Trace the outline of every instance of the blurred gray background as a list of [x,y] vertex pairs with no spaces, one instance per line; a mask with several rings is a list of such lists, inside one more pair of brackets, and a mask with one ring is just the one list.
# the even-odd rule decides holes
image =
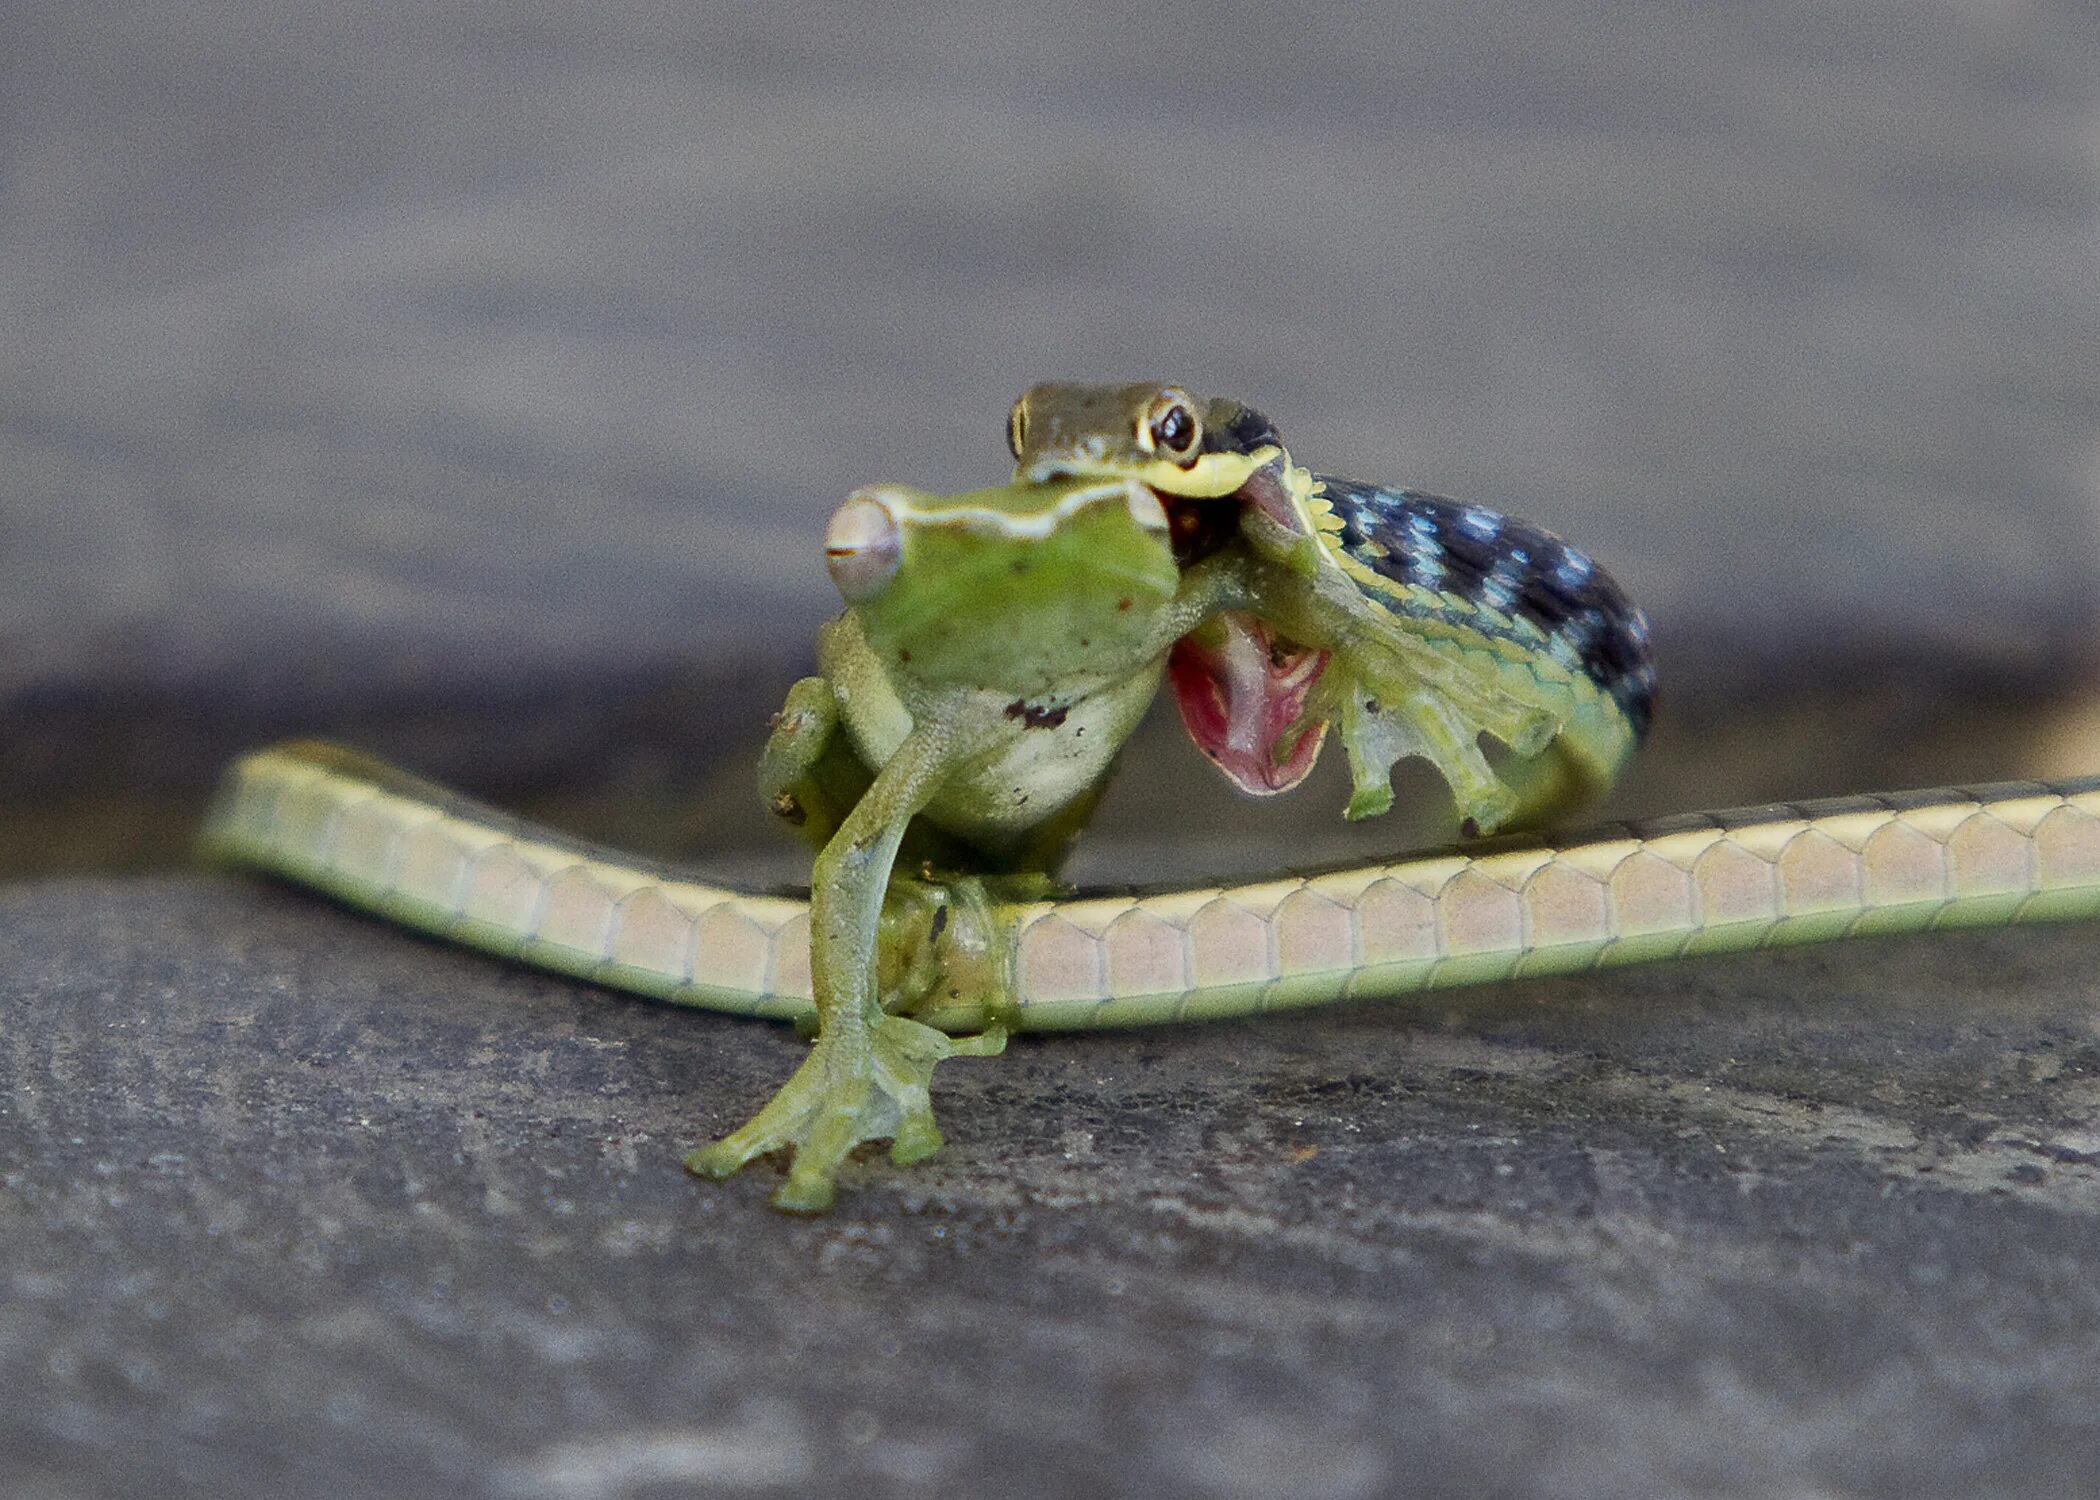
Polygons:
[[[1843,696],[1901,677],[1896,713],[1955,720],[1971,687],[2042,691],[2093,657],[2100,487],[2100,45],[2088,6],[2013,3],[1120,6],[428,6],[13,4],[0,72],[0,804],[72,812],[41,859],[175,857],[166,836],[110,837],[109,797],[192,804],[225,754],[258,738],[323,728],[508,794],[672,784],[751,741],[832,600],[816,548],[824,516],[855,485],[882,477],[957,489],[1002,478],[1005,404],[1041,377],[1168,378],[1260,404],[1314,467],[1470,497],[1535,517],[1605,558],[1657,622],[1670,723],[1750,719],[1749,698]],[[1835,771],[1771,771],[1753,794],[1829,790]]]
[[[1022,1473],[1048,1494],[2051,1494],[2098,1464],[2094,939],[2016,933],[1505,988],[1467,1005],[1172,1037],[1044,1043],[955,1083],[948,1154],[907,1180],[870,1165],[837,1220],[787,1225],[756,1209],[763,1183],[693,1186],[675,1153],[733,1122],[793,1059],[793,1039],[508,973],[245,882],[172,871],[218,764],[260,739],[322,731],[638,847],[785,861],[748,807],[748,753],[833,602],[817,548],[825,515],[863,481],[967,488],[1003,478],[1005,404],[1036,379],[1164,377],[1260,405],[1314,468],[1450,493],[1532,516],[1602,557],[1654,617],[1664,676],[1663,732],[1624,805],[1640,809],[2100,767],[2092,682],[2100,583],[2100,15],[2075,0],[1589,0],[1341,5],[161,5],[11,0],[0,14],[0,876],[0,1387],[0,1478],[11,1495],[781,1492],[849,1480],[871,1495]],[[1252,811],[1223,795],[1165,726],[1135,759],[1092,869],[1267,861],[1331,846],[1338,784]]]

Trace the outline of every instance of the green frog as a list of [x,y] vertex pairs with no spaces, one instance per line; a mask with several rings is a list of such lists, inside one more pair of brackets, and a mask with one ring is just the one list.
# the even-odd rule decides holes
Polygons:
[[[891,485],[859,490],[836,512],[826,532],[826,561],[847,608],[819,636],[820,673],[793,686],[761,761],[761,788],[773,812],[819,849],[812,873],[811,979],[820,1025],[811,1056],[750,1123],[689,1157],[692,1171],[723,1177],[762,1153],[795,1153],[776,1205],[811,1212],[829,1205],[836,1168],[859,1141],[887,1137],[900,1164],[939,1147],[928,1088],[937,1061],[1001,1049],[1004,976],[986,913],[1051,880],[1163,678],[1169,680],[1194,743],[1238,786],[1261,795],[1285,791],[1305,778],[1333,722],[1353,767],[1352,818],[1386,811],[1395,761],[1423,755],[1445,776],[1468,834],[1543,816],[1608,784],[1645,727],[1649,688],[1643,623],[1595,564],[1542,532],[1480,508],[1314,476],[1293,464],[1270,423],[1245,405],[1154,385],[1037,385],[1011,408],[1008,441],[1018,468],[1011,486],[945,498]],[[908,1017],[930,985],[966,982],[982,992],[985,1030],[958,1040]],[[1516,771],[1505,776],[1482,753],[1483,733],[1506,745]]]

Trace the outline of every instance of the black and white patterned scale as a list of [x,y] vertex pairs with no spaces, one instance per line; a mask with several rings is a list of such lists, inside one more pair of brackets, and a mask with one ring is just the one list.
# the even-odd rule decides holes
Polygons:
[[1617,704],[1637,737],[1645,734],[1652,717],[1655,682],[1646,618],[1595,560],[1545,531],[1495,511],[1424,494],[1322,476],[1317,482],[1315,505],[1324,499],[1342,524],[1340,543],[1353,559],[1399,586],[1387,602],[1398,613],[1450,620],[1451,612],[1441,596],[1452,595],[1475,607],[1464,620],[1473,629],[1536,649],[1537,641],[1513,622],[1526,620],[1546,638],[1549,649],[1572,660]]

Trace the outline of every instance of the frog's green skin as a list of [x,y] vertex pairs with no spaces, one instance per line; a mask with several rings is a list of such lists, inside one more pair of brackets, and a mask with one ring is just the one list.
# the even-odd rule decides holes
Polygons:
[[[233,767],[203,836],[213,857],[289,876],[418,929],[620,988],[738,1013],[817,1022],[818,1042],[799,1071],[750,1123],[689,1158],[693,1170],[720,1177],[762,1152],[794,1152],[780,1206],[821,1210],[840,1162],[858,1141],[890,1137],[898,1162],[937,1148],[927,1087],[941,1057],[998,1052],[1007,1031],[1151,1024],[1873,931],[2086,916],[2100,909],[2100,779],[1851,798],[1666,819],[1562,840],[1489,844],[1241,885],[1063,898],[1049,880],[1172,658],[1190,663],[1177,687],[1277,712],[1253,719],[1273,741],[1232,747],[1234,775],[1289,783],[1322,716],[1338,718],[1363,815],[1391,800],[1384,777],[1398,754],[1425,753],[1450,779],[1460,809],[1483,828],[1608,779],[1644,724],[1648,686],[1640,618],[1582,557],[1540,533],[1471,507],[1305,475],[1247,409],[1155,387],[1037,387],[1014,412],[1015,484],[949,499],[892,487],[860,491],[833,518],[826,553],[848,609],[820,638],[821,674],[794,685],[760,767],[771,808],[818,847],[809,902],[694,880],[528,826],[334,747],[295,744],[256,752]],[[1506,782],[1479,756],[1481,732],[1514,751]]]
[[726,1176],[756,1155],[792,1148],[795,1160],[775,1202],[800,1211],[826,1207],[839,1161],[861,1140],[890,1136],[899,1163],[923,1157],[939,1145],[926,1089],[933,1063],[950,1054],[997,1052],[1005,1040],[1000,997],[989,996],[990,1025],[966,1042],[887,1010],[877,973],[885,894],[897,856],[961,876],[1045,877],[1054,869],[1156,691],[1169,647],[1197,621],[1183,597],[1166,512],[1149,488],[1119,477],[1051,481],[943,498],[892,486],[860,490],[840,508],[827,533],[827,560],[849,608],[819,636],[820,675],[797,684],[762,759],[761,788],[773,810],[820,847],[812,873],[811,975],[820,1028],[810,1058],[753,1121],[689,1158],[696,1173]]
[[1280,790],[1305,774],[1326,718],[1338,718],[1357,784],[1350,815],[1384,812],[1396,759],[1424,754],[1446,775],[1468,828],[1482,832],[1569,794],[1566,776],[1508,786],[1483,757],[1478,736],[1491,733],[1523,761],[1564,745],[1586,789],[1608,781],[1632,746],[1637,728],[1579,663],[1557,661],[1539,640],[1489,628],[1480,602],[1438,592],[1430,611],[1343,546],[1344,522],[1313,477],[1291,463],[1266,420],[1233,402],[1198,404],[1175,387],[1038,386],[1014,405],[1008,439],[1019,467],[1012,487],[943,499],[895,487],[861,490],[838,511],[827,533],[827,560],[849,608],[819,638],[821,675],[796,685],[761,764],[762,791],[775,811],[820,848],[813,872],[812,983],[821,1024],[814,1051],[788,1085],[748,1124],[689,1159],[695,1172],[726,1176],[757,1155],[792,1148],[796,1157],[777,1203],[799,1210],[826,1206],[837,1165],[858,1141],[889,1135],[900,1163],[938,1146],[926,1088],[932,1063],[959,1050],[997,1050],[1009,1004],[993,996],[988,1029],[965,1044],[894,1012],[877,976],[885,893],[895,859],[963,876],[1052,874],[1156,689],[1177,640],[1178,681],[1216,710],[1219,762],[1254,789]]
[[[1197,398],[1170,384],[1043,384],[1026,391],[1009,413],[1008,437],[1019,481],[1042,482],[1063,476],[1132,477],[1158,493],[1197,552],[1214,548],[1215,563],[1191,569],[1192,584],[1209,589],[1208,629],[1255,619],[1272,650],[1324,651],[1333,657],[1301,719],[1337,719],[1356,783],[1346,816],[1375,816],[1391,806],[1390,769],[1400,757],[1423,755],[1444,775],[1468,833],[1549,820],[1608,789],[1645,730],[1652,691],[1643,618],[1588,559],[1545,532],[1481,508],[1316,475],[1294,464],[1270,421],[1235,400]],[[1483,731],[1509,748],[1520,763],[1505,777],[1490,768],[1478,740]],[[1265,787],[1239,775],[1249,790],[1281,790],[1310,768],[1310,752],[1299,769]],[[1221,503],[1237,529],[1218,525]]]

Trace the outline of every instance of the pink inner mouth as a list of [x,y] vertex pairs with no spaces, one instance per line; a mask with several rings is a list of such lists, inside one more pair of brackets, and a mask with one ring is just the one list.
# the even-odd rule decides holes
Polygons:
[[1309,774],[1325,736],[1326,722],[1305,719],[1305,700],[1328,663],[1328,652],[1301,648],[1275,638],[1258,617],[1236,612],[1217,616],[1200,632],[1177,641],[1169,656],[1168,677],[1184,724],[1198,748],[1243,791],[1268,796],[1293,788]]

